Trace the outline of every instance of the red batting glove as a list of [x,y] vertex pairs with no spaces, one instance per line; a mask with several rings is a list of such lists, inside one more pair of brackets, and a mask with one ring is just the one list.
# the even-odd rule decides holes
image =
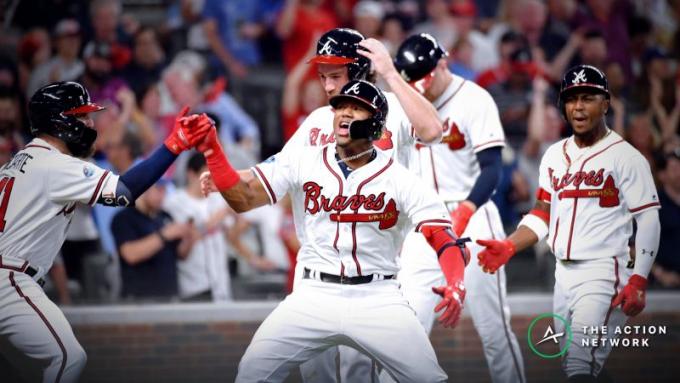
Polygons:
[[470,219],[474,212],[467,204],[463,203],[459,203],[456,209],[449,214],[452,220],[454,233],[459,237],[462,236],[468,224]]
[[173,153],[177,155],[183,151],[195,146],[199,142],[203,140],[205,136],[212,128],[212,124],[210,120],[206,118],[201,118],[197,115],[187,116],[190,107],[184,106],[177,117],[176,117],[173,130],[164,142],[165,146]]
[[434,311],[437,312],[444,310],[438,320],[444,327],[455,327],[460,317],[463,307],[466,291],[462,280],[460,280],[446,286],[434,287],[432,288],[433,292],[441,296],[442,296],[442,301],[435,307]]
[[616,307],[622,304],[622,311],[628,316],[635,316],[641,312],[642,312],[645,307],[647,279],[634,273],[629,279],[628,283],[616,297],[612,302],[611,307]]
[[483,271],[492,274],[509,261],[509,260],[516,252],[515,246],[510,240],[506,239],[507,240],[476,240],[477,244],[487,247],[478,254],[478,264],[482,267]]
[[[202,141],[197,145],[197,149],[202,153],[206,159],[206,163],[215,186],[220,191],[224,191],[233,187],[240,181],[240,177],[230,164],[225,155],[217,135],[216,129],[213,128],[207,133]],[[204,113],[200,117],[212,122]]]

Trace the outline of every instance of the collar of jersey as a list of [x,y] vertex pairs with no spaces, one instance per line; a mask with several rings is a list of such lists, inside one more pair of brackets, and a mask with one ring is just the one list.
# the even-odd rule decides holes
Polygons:
[[[353,169],[349,174],[360,174],[364,172],[371,172],[371,174],[381,168],[389,161],[389,157],[376,147],[376,157],[371,161],[365,165],[357,169]],[[337,162],[335,154],[336,154],[336,144],[334,143],[326,146],[327,150],[325,152],[326,160],[333,169],[339,173],[337,174],[343,174],[342,170],[339,163]]]

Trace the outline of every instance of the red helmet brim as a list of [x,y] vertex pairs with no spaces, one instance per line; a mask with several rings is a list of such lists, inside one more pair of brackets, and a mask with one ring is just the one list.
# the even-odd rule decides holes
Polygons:
[[92,103],[88,103],[90,104],[83,105],[64,112],[62,113],[66,115],[70,115],[85,114],[100,111],[105,109],[105,107]]
[[342,65],[352,63],[357,61],[356,59],[337,56],[317,55],[306,62],[308,63],[325,64],[329,64]]

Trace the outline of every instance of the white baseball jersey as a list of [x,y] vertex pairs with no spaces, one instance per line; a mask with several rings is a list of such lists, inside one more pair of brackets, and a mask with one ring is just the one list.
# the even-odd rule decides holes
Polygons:
[[225,236],[221,225],[208,232],[205,226],[208,220],[218,211],[227,207],[226,203],[220,195],[214,193],[205,198],[197,198],[190,195],[183,189],[167,195],[163,202],[163,209],[171,215],[176,222],[185,223],[191,221],[201,234],[202,238],[194,244],[187,258],[177,260],[179,293],[181,298],[185,298],[208,291],[212,292],[213,300],[226,300],[231,298],[227,260],[227,245]]
[[273,204],[288,192],[305,214],[295,214],[295,227],[304,233],[301,248],[298,253],[298,262],[312,269],[332,274],[350,276],[377,274],[394,274],[399,270],[395,259],[398,254],[405,234],[415,226],[418,231],[423,224],[450,226],[450,219],[446,209],[433,190],[422,186],[418,178],[383,152],[377,151],[376,159],[353,171],[345,178],[336,158],[335,144],[319,148],[301,148],[295,151],[281,152],[253,168]]
[[460,201],[465,200],[481,172],[475,153],[493,147],[501,147],[505,145],[505,138],[496,104],[488,92],[476,84],[454,75],[453,80],[439,98],[433,102],[443,123],[443,135],[441,143],[427,146],[417,145],[412,149],[415,153],[410,168],[417,173],[446,201]]
[[62,153],[42,139],[35,138],[0,169],[0,254],[5,257],[28,261],[31,266],[38,270],[38,276],[44,275],[48,271],[64,240],[77,203],[94,205],[101,195],[114,195],[119,177],[86,161]]
[[628,240],[632,234],[632,214],[648,209],[658,209],[660,205],[648,162],[639,152],[615,132],[609,131],[605,137],[590,147],[579,148],[572,137],[557,142],[548,149],[541,160],[539,175],[540,199],[550,203],[550,220],[548,242],[556,258],[564,260],[578,260],[602,258],[628,253]]

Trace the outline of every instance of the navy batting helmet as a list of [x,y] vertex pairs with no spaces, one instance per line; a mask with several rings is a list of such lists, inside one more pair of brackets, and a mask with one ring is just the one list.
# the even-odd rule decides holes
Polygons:
[[365,79],[370,69],[370,59],[357,53],[358,43],[364,40],[364,36],[355,30],[347,28],[337,28],[329,31],[322,35],[317,42],[316,56],[309,60],[310,63],[327,64],[335,64],[346,65],[348,69],[348,75],[350,80],[361,80]]
[[425,33],[420,33],[409,37],[401,44],[396,54],[394,61],[395,67],[405,81],[412,84],[424,78],[432,72],[436,67],[440,59],[447,57],[447,53],[435,38],[429,34]]
[[596,67],[589,65],[577,65],[567,70],[562,79],[558,101],[559,107],[564,117],[565,111],[564,105],[566,97],[570,94],[579,91],[588,90],[603,94],[607,99],[611,99],[608,87],[608,82],[604,73]]
[[28,107],[31,126],[30,131],[35,137],[40,133],[44,133],[64,141],[72,154],[78,157],[87,156],[97,136],[96,130],[89,128],[82,122],[78,120],[77,115],[85,114],[101,110],[105,108],[91,102],[89,94],[81,84],[74,82],[57,82],[40,88],[31,98]]
[[350,100],[361,104],[374,114],[366,120],[353,121],[350,125],[349,132],[351,139],[361,139],[366,138],[372,141],[381,137],[388,111],[388,103],[383,93],[374,85],[369,82],[362,80],[354,80],[349,82],[343,87],[338,95],[332,97],[329,101],[330,105],[335,108],[339,106],[342,101]]

